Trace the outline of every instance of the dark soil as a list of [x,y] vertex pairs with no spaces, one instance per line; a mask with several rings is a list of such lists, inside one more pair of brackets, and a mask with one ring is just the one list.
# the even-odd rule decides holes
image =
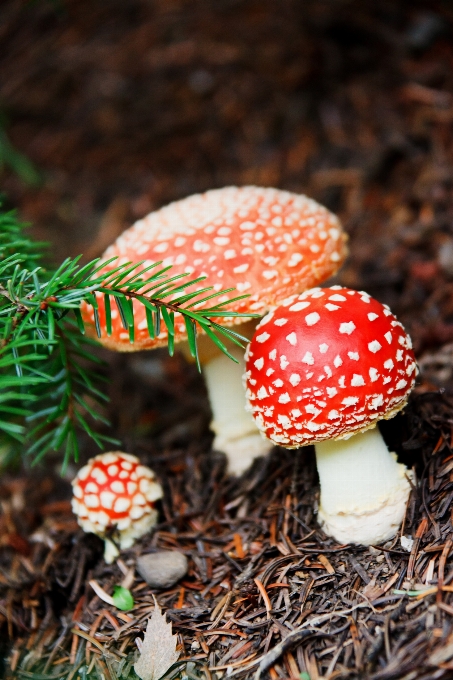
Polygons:
[[[33,161],[43,177],[40,185],[30,188],[6,168],[1,179],[7,202],[32,222],[35,236],[51,240],[55,259],[80,252],[95,257],[132,221],[172,200],[214,187],[252,183],[307,193],[339,214],[350,236],[350,258],[336,280],[343,285],[364,289],[392,307],[412,336],[421,369],[418,386],[405,413],[382,426],[388,444],[419,476],[400,535],[415,539],[409,553],[397,538],[387,545],[368,549],[338,545],[323,535],[316,525],[317,480],[311,449],[296,453],[277,450],[238,480],[225,477],[223,455],[211,451],[208,407],[200,377],[181,358],[169,359],[163,351],[124,357],[103,353],[109,365],[112,429],[127,450],[152,465],[166,489],[158,527],[112,567],[104,565],[100,540],[81,534],[70,512],[70,484],[53,473],[54,460],[39,471],[3,475],[0,486],[0,632],[6,678],[127,678],[153,602],[151,591],[137,575],[132,584],[136,607],[126,615],[100,601],[87,582],[94,578],[109,594],[140,553],[160,549],[180,550],[190,557],[190,572],[173,590],[155,593],[179,637],[187,677],[255,676],[275,678],[357,678],[409,680],[453,677],[453,572],[451,512],[453,493],[453,12],[450,2],[328,0],[204,0],[89,0],[3,0],[0,7],[0,106],[8,119],[7,132],[13,144]],[[86,458],[96,451],[83,441]]]

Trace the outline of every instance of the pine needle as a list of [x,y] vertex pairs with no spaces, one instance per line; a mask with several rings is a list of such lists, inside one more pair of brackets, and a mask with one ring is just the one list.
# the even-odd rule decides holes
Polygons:
[[[72,459],[79,458],[78,432],[84,432],[100,447],[119,442],[98,431],[97,422],[108,426],[102,413],[106,397],[102,388],[104,365],[92,350],[96,343],[84,335],[84,323],[79,306],[84,302],[92,305],[97,334],[112,334],[112,298],[132,344],[135,338],[135,305],[145,306],[149,337],[157,337],[165,325],[169,354],[173,355],[175,342],[175,314],[182,315],[187,329],[190,351],[197,361],[197,328],[202,329],[220,350],[236,361],[221,338],[243,346],[247,340],[229,328],[218,323],[218,318],[236,316],[255,316],[228,311],[223,302],[208,308],[199,306],[234,290],[213,292],[210,286],[198,288],[204,276],[191,280],[187,274],[172,275],[170,266],[162,268],[159,261],[143,269],[143,262],[117,264],[114,258],[106,262],[96,259],[82,266],[79,257],[65,259],[57,268],[47,269],[41,263],[45,245],[32,241],[26,234],[25,225],[19,223],[14,212],[2,212],[0,207],[0,395],[0,450],[8,453],[26,451],[36,463],[51,451],[61,451],[64,470]],[[103,296],[106,313],[105,330],[101,325],[97,296]]]

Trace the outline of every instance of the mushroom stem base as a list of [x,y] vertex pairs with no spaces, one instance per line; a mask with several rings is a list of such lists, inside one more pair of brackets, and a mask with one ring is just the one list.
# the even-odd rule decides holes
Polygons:
[[352,543],[366,545],[383,542],[395,536],[404,517],[411,487],[408,479],[413,479],[413,474],[404,465],[397,463],[395,454],[388,450],[377,427],[354,436],[347,440],[316,443],[316,455],[321,487],[321,495],[318,519],[324,531],[341,543]]
[[226,440],[216,435],[212,446],[216,450],[222,451],[226,454],[228,462],[228,472],[233,475],[240,475],[246,471],[250,466],[255,458],[267,455],[274,445],[269,441],[264,440],[259,432],[250,433],[237,439],[232,439]]
[[112,564],[116,559],[120,553],[118,549],[114,543],[110,539],[104,538],[104,559],[107,564]]
[[203,366],[203,371],[208,391],[213,417],[211,428],[216,436],[213,444],[213,448],[226,453],[228,460],[228,471],[233,474],[240,474],[245,471],[256,457],[266,455],[272,447],[272,443],[261,436],[250,413],[246,411],[245,390],[241,379],[245,371],[244,360],[244,350],[235,346],[231,352],[240,363],[236,364],[229,358],[223,354],[214,358]]

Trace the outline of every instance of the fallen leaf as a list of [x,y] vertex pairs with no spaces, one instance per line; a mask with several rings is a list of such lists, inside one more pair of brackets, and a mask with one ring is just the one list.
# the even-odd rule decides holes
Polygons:
[[155,608],[151,618],[148,621],[147,627],[140,651],[140,658],[134,666],[135,671],[142,680],[160,680],[174,663],[179,659],[179,652],[176,651],[177,635],[172,635],[172,624],[167,622],[157,602],[155,600]]

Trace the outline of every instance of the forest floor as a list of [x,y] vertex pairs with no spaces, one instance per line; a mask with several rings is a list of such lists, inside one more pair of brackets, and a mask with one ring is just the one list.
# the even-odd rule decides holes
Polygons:
[[[102,560],[102,541],[81,532],[70,510],[70,482],[59,477],[57,459],[39,468],[3,473],[0,482],[0,642],[5,660],[2,678],[46,679],[133,678],[132,666],[155,596],[176,631],[187,678],[254,677],[317,679],[423,680],[453,677],[453,181],[453,10],[449,2],[273,0],[128,0],[43,0],[33,3],[5,0],[0,5],[0,101],[10,141],[36,165],[41,181],[30,187],[7,167],[1,176],[6,205],[17,208],[37,238],[50,240],[55,260],[82,252],[87,259],[98,255],[126,226],[153,209],[192,193],[231,184],[272,186],[308,194],[338,214],[350,237],[350,257],[334,282],[366,291],[390,306],[411,334],[421,371],[407,409],[381,428],[388,445],[418,475],[402,529],[392,542],[369,548],[340,546],[323,534],[315,519],[319,491],[312,449],[274,452],[237,480],[226,477],[224,455],[211,450],[208,403],[200,377],[180,356],[170,359],[164,351],[124,356],[103,352],[109,384],[111,432],[156,472],[165,489],[158,526],[110,567]],[[189,559],[189,573],[171,589],[154,591],[133,571],[137,556],[158,549],[183,552]],[[127,614],[101,601],[88,583],[93,579],[109,593],[127,574],[136,603]],[[85,459],[97,452],[89,441],[82,440]]]

